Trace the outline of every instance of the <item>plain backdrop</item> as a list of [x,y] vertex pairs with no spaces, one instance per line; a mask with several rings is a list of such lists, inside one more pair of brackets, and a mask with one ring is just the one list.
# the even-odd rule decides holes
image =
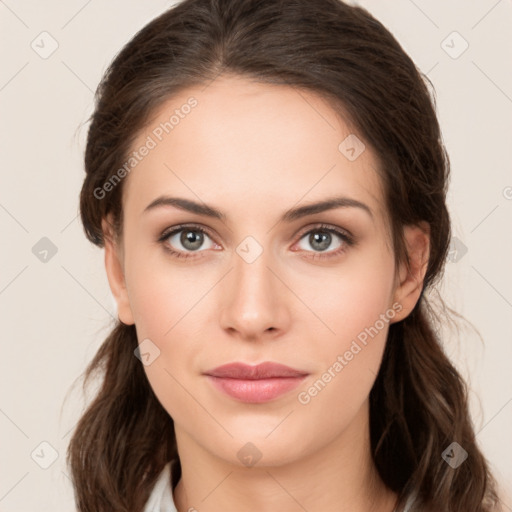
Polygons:
[[[0,301],[2,336],[0,415],[0,511],[75,511],[65,458],[66,445],[84,404],[79,386],[71,387],[112,327],[116,313],[104,270],[103,251],[91,245],[84,236],[78,214],[78,195],[84,175],[82,160],[88,119],[93,107],[93,93],[110,60],[139,29],[172,4],[161,0],[130,2],[118,0],[28,1],[0,0],[0,28],[2,35],[0,77],[1,160],[0,215],[1,234]],[[504,510],[512,510],[511,488],[512,476],[512,271],[512,71],[512,5],[510,0],[451,1],[433,0],[366,0],[358,2],[384,23],[435,86],[439,119],[452,165],[449,206],[453,222],[454,244],[440,291],[450,305],[471,321],[483,337],[464,324],[458,337],[453,329],[447,329],[444,346],[471,386],[471,408],[477,439],[499,480],[507,487]]]

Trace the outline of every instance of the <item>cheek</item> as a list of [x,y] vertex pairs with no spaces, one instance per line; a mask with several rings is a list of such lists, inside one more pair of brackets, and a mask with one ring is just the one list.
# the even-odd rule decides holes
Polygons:
[[[389,324],[380,320],[380,315],[386,313],[392,277],[392,260],[367,255],[352,260],[336,270],[305,265],[300,269],[289,268],[280,275],[293,291],[275,287],[282,304],[290,316],[286,338],[295,340],[294,350],[313,372],[286,404],[286,411],[293,410],[285,429],[275,429],[285,415],[281,409],[241,413],[238,404],[230,406],[215,398],[198,373],[202,364],[218,358],[218,351],[209,349],[207,339],[225,339],[220,325],[220,305],[232,288],[227,280],[219,281],[219,272],[199,266],[194,270],[136,257],[129,264],[130,301],[133,308],[139,342],[146,338],[153,340],[161,354],[143,369],[157,398],[178,427],[223,455],[237,452],[242,441],[250,438],[267,453],[274,454],[277,460],[293,459],[297,452],[314,453],[321,445],[333,440],[353,422],[365,405],[380,365]],[[226,440],[226,432],[219,425],[227,428],[234,438]],[[267,433],[276,430],[269,438]]]
[[322,435],[328,438],[347,427],[350,422],[358,413],[367,400],[379,370],[385,346],[390,323],[396,311],[389,306],[390,278],[376,273],[358,274],[342,280],[323,297],[320,311],[324,321],[334,333],[322,336],[322,341],[316,344],[314,355],[318,371],[307,380],[298,392],[297,399],[304,423],[320,418],[326,419],[322,423]]
[[[325,414],[326,409],[332,412],[333,425],[342,423],[354,415],[366,399],[372,387],[380,366],[390,324],[396,312],[390,303],[393,282],[394,262],[389,254],[377,251],[353,259],[328,279],[316,280],[321,287],[322,293],[316,288],[312,290],[306,286],[306,279],[301,289],[306,302],[313,304],[311,308],[322,321],[321,330],[321,341],[315,344],[315,356],[318,370],[301,389],[297,400],[313,416]],[[310,337],[315,337],[313,329],[309,328]]]
[[149,343],[149,352],[157,355],[151,357],[151,363],[143,367],[156,396],[173,417],[190,407],[190,395],[186,392],[187,380],[191,378],[192,369],[197,367],[197,358],[201,353],[201,328],[198,321],[205,316],[205,295],[215,282],[215,276],[199,278],[197,271],[174,267],[161,255],[157,257],[134,248],[125,262],[129,297],[134,319],[139,343]]
[[[149,266],[144,270],[140,270],[131,276],[131,290],[130,299],[139,343],[147,339],[151,340],[150,346],[156,355],[152,361],[144,367],[150,385],[157,398],[168,413],[178,423],[189,416],[191,407],[190,382],[198,353],[197,341],[201,339],[196,331],[197,319],[202,313],[200,298],[205,292],[207,288],[191,280],[178,271],[164,272],[156,266]],[[201,418],[201,411],[195,411],[196,418]]]
[[185,270],[177,266],[173,267],[159,249],[148,251],[134,249],[130,254],[130,258],[126,260],[126,276],[130,303],[138,333],[143,336],[162,340],[187,313],[199,299],[200,293],[204,294],[206,290],[205,279],[198,279],[197,271]]
[[[389,310],[394,266],[391,256],[378,250],[356,253],[336,268],[301,264],[301,268],[291,268],[282,272],[284,280],[300,299],[299,303],[283,289],[282,296],[283,305],[293,317],[289,326],[292,331],[303,332],[301,344],[303,353],[311,355],[308,345],[314,342],[318,362],[324,365],[333,361],[333,355],[341,354],[350,349],[351,342],[356,339],[363,343],[371,339],[373,346],[384,343],[387,326],[378,319]],[[197,345],[206,329],[213,333],[220,328],[216,317],[219,306],[214,300],[221,301],[232,287],[227,281],[220,282],[214,267],[200,266],[173,265],[160,255],[156,257],[133,248],[130,259],[126,261],[127,280],[131,305],[139,341],[148,338],[154,341],[161,351],[187,351],[192,353],[200,349]],[[382,336],[375,336],[375,326],[378,331],[384,331]],[[181,348],[178,339],[188,340]],[[368,356],[375,351],[364,350]],[[221,291],[225,284],[226,292]]]
[[[378,322],[378,330],[382,330],[381,315],[388,313],[391,307],[390,300],[393,291],[394,263],[390,256],[382,254],[378,257],[371,254],[367,254],[349,259],[346,265],[340,265],[339,270],[326,275],[315,279],[309,275],[301,277],[301,281],[297,281],[295,289],[320,320],[323,325],[318,324],[311,315],[312,321],[331,342],[326,346],[329,351],[341,349],[362,333],[361,338],[364,338],[364,333]],[[315,282],[315,287],[311,286],[311,282]]]

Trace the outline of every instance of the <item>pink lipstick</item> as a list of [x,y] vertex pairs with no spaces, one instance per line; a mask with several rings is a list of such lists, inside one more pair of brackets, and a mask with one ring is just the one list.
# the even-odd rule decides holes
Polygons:
[[274,399],[297,387],[309,373],[280,364],[271,362],[265,362],[255,366],[236,362],[223,365],[205,372],[206,375],[215,388],[236,399],[248,403],[263,403]]

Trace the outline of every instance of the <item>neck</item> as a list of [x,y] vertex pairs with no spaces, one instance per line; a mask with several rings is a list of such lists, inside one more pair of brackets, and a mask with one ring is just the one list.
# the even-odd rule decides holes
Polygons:
[[308,511],[367,512],[393,512],[397,496],[385,486],[377,472],[370,453],[369,411],[367,402],[353,421],[342,434],[321,449],[286,464],[277,466],[265,466],[263,458],[256,466],[248,467],[231,464],[207,451],[192,440],[187,434],[176,427],[176,431],[182,471],[181,478],[174,491],[174,499],[178,512],[214,512],[218,511],[231,512],[242,510],[246,512]]

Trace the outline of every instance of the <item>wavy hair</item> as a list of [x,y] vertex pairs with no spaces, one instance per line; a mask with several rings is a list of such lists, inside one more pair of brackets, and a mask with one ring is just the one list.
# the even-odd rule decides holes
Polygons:
[[[399,497],[397,510],[402,510],[408,495],[416,495],[413,511],[486,512],[499,510],[496,484],[477,442],[468,407],[467,386],[444,352],[426,294],[442,276],[450,239],[450,220],[445,201],[450,167],[438,123],[432,83],[417,68],[390,32],[366,10],[335,0],[183,0],[147,24],[117,54],[98,86],[85,149],[85,177],[80,196],[80,214],[87,238],[99,247],[105,246],[101,220],[112,214],[114,233],[122,233],[122,181],[102,197],[99,193],[116,169],[121,168],[137,135],[161,104],[188,87],[209,83],[222,73],[311,91],[328,100],[333,109],[351,122],[377,155],[389,218],[396,264],[408,260],[402,228],[425,220],[430,226],[430,256],[420,299],[408,317],[390,327],[381,367],[370,394],[370,427],[372,456],[381,478]],[[173,421],[153,393],[139,360],[132,354],[138,343],[135,328],[118,321],[84,372],[84,387],[96,375],[102,384],[76,426],[66,454],[79,512],[141,512],[164,465],[178,454]],[[454,469],[442,459],[442,452],[455,440],[469,453],[466,462]]]

